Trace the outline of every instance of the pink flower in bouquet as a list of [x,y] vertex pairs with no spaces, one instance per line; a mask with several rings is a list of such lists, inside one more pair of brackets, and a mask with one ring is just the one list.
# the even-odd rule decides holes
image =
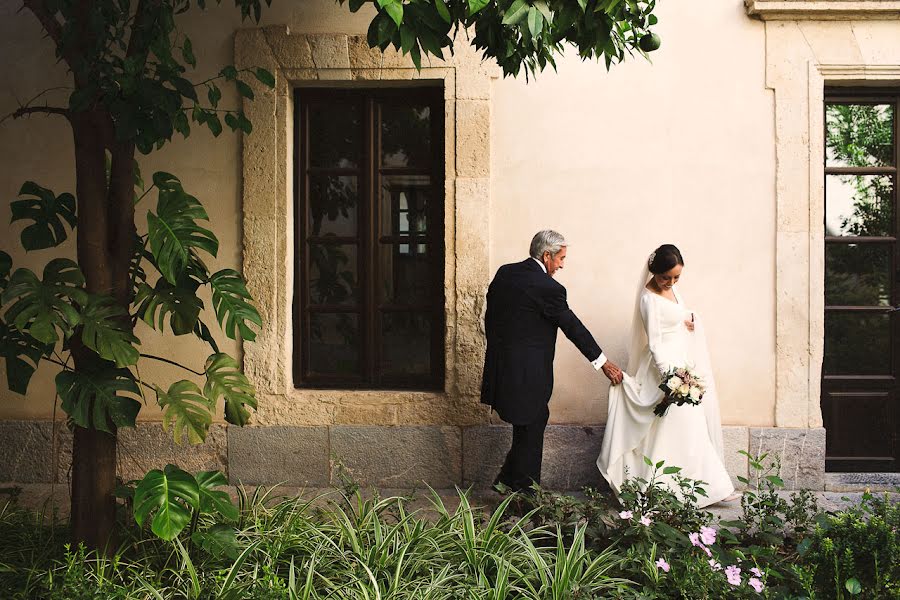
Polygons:
[[725,572],[728,583],[734,586],[741,584],[741,575],[740,577],[741,569],[738,567],[733,565],[726,567]]
[[761,578],[763,577],[763,574],[759,568],[755,567],[754,567],[750,569],[750,572],[756,576],[756,577]]
[[710,558],[708,562],[713,571],[720,571],[722,568],[721,564],[716,561],[715,559],[711,558]]
[[650,526],[652,522],[652,520],[647,516],[645,515],[640,518],[640,523],[645,526]]
[[700,528],[700,538],[702,542],[706,545],[714,545],[716,541],[717,529],[704,526]]
[[670,571],[670,565],[663,558],[659,558],[655,563],[657,567],[667,573]]
[[619,514],[620,519],[626,520],[630,520],[633,516],[633,512],[631,511],[621,511]]
[[764,585],[760,580],[755,577],[751,577],[748,581],[748,585],[750,585],[757,593],[761,593],[764,587]]

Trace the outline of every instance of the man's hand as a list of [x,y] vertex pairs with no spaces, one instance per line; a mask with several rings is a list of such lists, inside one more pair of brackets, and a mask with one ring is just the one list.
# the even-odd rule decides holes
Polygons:
[[623,374],[619,367],[610,361],[608,361],[600,368],[613,385],[617,385],[622,382]]

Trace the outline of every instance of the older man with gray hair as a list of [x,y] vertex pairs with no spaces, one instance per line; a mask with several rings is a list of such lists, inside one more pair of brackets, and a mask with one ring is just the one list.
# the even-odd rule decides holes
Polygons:
[[504,265],[498,270],[488,290],[485,324],[487,340],[481,395],[481,402],[491,406],[503,420],[513,425],[513,441],[504,463],[494,482],[494,488],[500,490],[501,485],[516,491],[530,493],[533,485],[540,483],[544,431],[549,418],[549,402],[553,387],[553,364],[557,334],[559,328],[597,370],[602,370],[614,385],[622,381],[622,371],[607,359],[593,337],[567,304],[565,288],[553,278],[555,273],[565,265],[567,245],[563,235],[551,230],[542,230],[533,237],[530,247],[530,257],[521,262]]

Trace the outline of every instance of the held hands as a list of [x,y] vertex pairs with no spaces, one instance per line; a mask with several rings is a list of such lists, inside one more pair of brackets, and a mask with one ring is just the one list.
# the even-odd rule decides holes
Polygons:
[[686,328],[687,326],[688,331],[693,332],[695,328],[694,317],[693,313],[692,312],[690,318],[689,318],[684,321]]
[[613,385],[617,385],[622,382],[623,374],[619,367],[610,361],[608,361],[600,368]]

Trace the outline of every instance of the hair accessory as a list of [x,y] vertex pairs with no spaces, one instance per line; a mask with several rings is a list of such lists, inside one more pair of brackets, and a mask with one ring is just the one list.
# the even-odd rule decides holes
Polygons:
[[654,250],[649,257],[648,262],[648,268],[650,267],[655,259],[656,255],[656,253]]

